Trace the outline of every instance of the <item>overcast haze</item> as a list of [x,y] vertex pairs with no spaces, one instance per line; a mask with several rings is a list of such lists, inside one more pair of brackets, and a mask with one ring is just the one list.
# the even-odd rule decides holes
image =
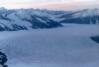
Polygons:
[[41,8],[46,9],[44,8],[51,9],[56,9],[60,10],[60,9],[64,10],[75,9],[88,8],[92,8],[96,7],[99,8],[96,6],[99,6],[99,2],[98,4],[99,0],[0,0],[0,6],[2,7],[11,8],[9,9],[18,8]]

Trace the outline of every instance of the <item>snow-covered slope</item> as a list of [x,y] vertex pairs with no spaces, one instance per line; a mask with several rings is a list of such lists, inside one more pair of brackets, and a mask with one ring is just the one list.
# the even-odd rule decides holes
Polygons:
[[76,24],[66,24],[65,27],[50,29],[45,29],[41,30],[41,29],[30,31],[26,31],[2,32],[0,34],[0,47],[4,53],[6,53],[9,59],[8,63],[9,67],[98,67],[99,65],[99,44],[90,39],[90,37],[94,36],[99,35],[99,25],[88,25],[82,24],[84,25]]
[[99,9],[87,9],[78,11],[69,12],[71,13],[61,15],[60,17],[63,18],[65,17],[65,19],[64,19],[60,22],[68,23],[72,23],[85,24],[99,24]]
[[70,23],[85,24],[99,24],[99,9],[89,9],[74,11],[55,11],[47,10],[31,9],[15,9],[9,10],[4,8],[0,8],[0,31],[10,31],[23,30],[34,29],[51,28],[60,27],[64,25],[61,23]]
[[29,9],[22,9],[12,10],[8,10],[3,8],[3,9],[0,10],[0,31],[4,31],[5,30],[9,31],[22,30],[32,29],[33,27],[33,29],[37,28],[35,29],[40,28],[50,28],[62,26],[61,24],[52,19],[50,19],[54,16],[51,14],[47,13],[47,11],[44,12],[43,10],[39,10]]

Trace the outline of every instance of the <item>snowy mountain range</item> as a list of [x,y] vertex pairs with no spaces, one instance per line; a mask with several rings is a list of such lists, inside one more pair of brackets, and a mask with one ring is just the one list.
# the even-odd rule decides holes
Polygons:
[[85,24],[98,24],[99,18],[99,9],[88,9],[76,11],[55,11],[47,10],[31,9],[13,9],[9,10],[4,8],[0,8],[0,31],[13,31],[22,30],[35,29],[50,28],[60,27],[63,26],[62,23],[70,23]]
[[[6,54],[8,59],[7,63],[5,64],[9,67],[52,67],[96,67],[98,66],[99,67],[99,23],[99,10],[97,9],[89,9],[73,11],[54,11],[48,10],[30,9],[13,9],[9,10],[4,8],[0,8],[0,31],[4,31],[5,32],[0,32],[0,51]],[[50,28],[54,28],[55,29],[48,29]],[[18,31],[18,30],[22,30],[23,31]],[[9,32],[9,31],[13,31],[14,32]],[[59,27],[60,28],[55,28],[57,27]]]
[[60,17],[63,18],[65,19],[60,22],[65,23],[72,23],[85,24],[98,24],[99,22],[99,9],[83,9],[85,10],[75,11],[68,14],[64,14]]

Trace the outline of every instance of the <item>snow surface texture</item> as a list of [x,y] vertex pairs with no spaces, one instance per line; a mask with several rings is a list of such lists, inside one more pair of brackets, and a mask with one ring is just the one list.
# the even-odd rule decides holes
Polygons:
[[2,51],[6,53],[9,59],[8,63],[7,63],[9,67],[99,67],[99,43],[97,43],[89,38],[92,36],[94,36],[99,35],[99,25],[92,24],[88,25],[90,24],[64,24],[64,27],[49,29],[40,29],[24,31],[18,31],[10,32],[4,31],[6,32],[0,32],[0,47],[2,50]]

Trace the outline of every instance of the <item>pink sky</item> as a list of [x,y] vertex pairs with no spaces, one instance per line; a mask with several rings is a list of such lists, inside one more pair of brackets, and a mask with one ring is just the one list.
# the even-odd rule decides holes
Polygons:
[[8,2],[0,3],[0,6],[3,7],[10,8],[11,9],[16,8],[20,9],[18,8],[40,8],[47,9],[45,8],[49,9],[53,9],[57,10],[55,9],[60,10],[69,10],[76,9],[89,8],[95,7],[99,6],[99,1],[95,0],[86,0],[88,1],[80,0],[76,0],[74,1],[70,1],[56,2],[44,2],[40,3],[39,1],[39,3],[31,2]]

